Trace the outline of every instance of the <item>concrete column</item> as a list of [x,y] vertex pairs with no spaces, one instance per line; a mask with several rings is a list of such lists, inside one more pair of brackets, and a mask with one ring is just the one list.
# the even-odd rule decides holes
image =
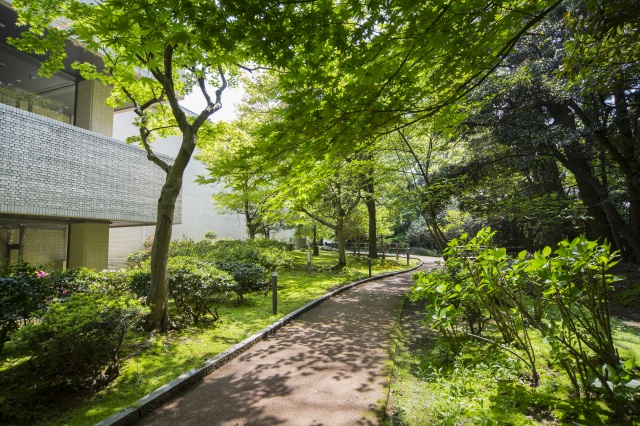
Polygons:
[[67,261],[68,268],[73,268],[84,267],[97,270],[102,270],[108,267],[109,223],[81,223],[79,224],[71,224],[69,228],[69,255]]
[[112,137],[113,131],[113,117],[114,113],[113,108],[109,107],[105,103],[110,94],[111,89],[100,81],[94,80],[82,81],[78,83],[76,107],[76,126],[88,130],[110,137]]

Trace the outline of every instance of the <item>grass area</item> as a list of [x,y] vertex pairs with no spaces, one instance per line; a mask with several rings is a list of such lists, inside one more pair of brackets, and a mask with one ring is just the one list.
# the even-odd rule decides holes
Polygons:
[[[414,305],[403,329],[396,355],[388,408],[389,416],[384,422],[385,426],[398,425],[633,425],[640,425],[640,415],[613,411],[602,402],[597,400],[584,401],[572,397],[570,382],[563,371],[546,361],[548,348],[539,338],[535,343],[541,382],[535,389],[528,384],[529,371],[519,360],[507,352],[488,344],[477,341],[470,341],[464,344],[460,354],[454,357],[446,349],[437,332],[425,329],[419,321],[423,309]],[[640,328],[629,326],[617,320],[613,323],[614,335],[621,357],[633,359],[637,368],[640,363]]]
[[[330,267],[338,261],[334,253],[321,252],[320,256],[313,258],[313,274],[307,274],[306,252],[294,252],[296,267],[292,270],[279,273],[278,314],[272,315],[271,295],[255,294],[246,294],[244,303],[240,306],[235,299],[227,300],[219,310],[220,320],[211,324],[184,327],[157,336],[150,342],[144,332],[130,333],[121,355],[122,363],[120,377],[105,388],[87,395],[87,392],[71,394],[40,388],[28,366],[28,360],[8,343],[0,359],[0,414],[12,413],[15,419],[0,418],[2,422],[21,424],[58,424],[79,425],[94,424],[127,407],[140,398],[192,368],[198,367],[205,361],[259,331],[290,312],[345,283],[368,276],[368,266],[365,259],[349,258],[349,266],[340,272],[332,271]],[[374,261],[373,274],[389,271],[407,269],[406,260],[401,259],[397,264],[394,260]],[[412,265],[418,263],[412,259]]]

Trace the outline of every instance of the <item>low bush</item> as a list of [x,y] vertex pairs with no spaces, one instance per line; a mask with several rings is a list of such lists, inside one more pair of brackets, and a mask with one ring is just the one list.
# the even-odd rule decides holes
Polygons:
[[[607,272],[618,261],[608,247],[582,237],[559,242],[556,250],[546,247],[530,256],[523,250],[515,259],[508,256],[505,248],[493,248],[492,243],[493,232],[487,229],[480,231],[476,237],[470,238],[465,234],[458,239],[452,240],[445,252],[446,272],[415,274],[416,284],[412,290],[413,299],[425,301],[432,326],[442,332],[453,347],[459,349],[462,337],[470,337],[491,342],[517,356],[531,369],[532,384],[538,385],[538,373],[530,334],[536,331],[550,347],[553,361],[564,369],[573,386],[575,394],[584,396],[601,395],[611,404],[628,403],[632,404],[640,398],[640,381],[635,379],[637,372],[632,370],[633,361],[621,359],[613,340],[608,303],[615,277]],[[502,342],[480,337],[478,325],[490,318],[501,334]],[[512,343],[525,354],[524,358],[509,348]]]
[[151,279],[151,274],[148,267],[145,268],[143,267],[130,270],[126,272],[128,276],[128,287],[131,292],[138,298],[147,296],[150,287]]
[[55,270],[49,273],[46,277],[50,286],[55,290],[56,300],[64,300],[75,293],[87,291],[96,280],[97,273],[91,270],[84,268],[77,268],[79,269]]
[[17,344],[25,348],[33,354],[30,364],[41,379],[49,385],[59,385],[77,387],[91,386],[108,382],[119,375],[119,363],[118,354],[126,332],[139,322],[147,311],[141,304],[130,295],[94,290],[83,293],[76,293],[63,302],[52,303],[41,317],[39,322],[24,326],[16,334]]
[[145,249],[143,250],[135,251],[127,256],[127,264],[131,267],[141,267],[142,263],[150,259],[151,251]]
[[410,249],[410,253],[415,255],[422,256],[431,256],[435,257],[440,256],[440,255],[437,250],[423,247],[411,247]]
[[237,262],[215,262],[215,265],[220,269],[230,274],[235,282],[235,284],[231,287],[236,294],[240,303],[244,302],[244,294],[257,291],[264,290],[267,284],[266,277],[266,271],[259,265],[251,263]]
[[0,276],[0,353],[2,352],[5,342],[9,339],[11,334],[21,326],[29,322],[55,295],[55,290],[50,285],[44,272],[35,270],[26,264],[20,264],[4,267]]
[[195,241],[191,239],[186,238],[178,241],[172,241],[170,245],[170,257],[183,256],[205,258],[210,257],[214,249],[214,240],[206,238],[199,241]]
[[169,291],[174,301],[177,312],[184,320],[196,323],[205,319],[209,315],[213,321],[219,320],[218,309],[233,289],[234,282],[231,275],[206,262],[189,257],[178,256],[169,259]]
[[268,239],[255,239],[246,241],[234,240],[222,240],[214,243],[214,250],[211,255],[216,261],[223,262],[238,262],[258,264],[268,271],[292,269],[293,265],[293,257],[291,253],[286,250],[288,244]]

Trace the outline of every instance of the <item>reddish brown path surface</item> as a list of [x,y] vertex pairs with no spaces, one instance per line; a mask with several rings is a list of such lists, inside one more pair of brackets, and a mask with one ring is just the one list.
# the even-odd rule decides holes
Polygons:
[[[215,371],[196,386],[182,393],[141,420],[142,424],[157,425],[292,425],[301,426],[374,425],[378,423],[377,415],[386,403],[393,332],[396,328],[406,293],[411,284],[411,272],[363,284],[333,298],[306,313],[264,341],[257,344],[237,358]],[[436,258],[424,258],[426,267],[432,266]]]

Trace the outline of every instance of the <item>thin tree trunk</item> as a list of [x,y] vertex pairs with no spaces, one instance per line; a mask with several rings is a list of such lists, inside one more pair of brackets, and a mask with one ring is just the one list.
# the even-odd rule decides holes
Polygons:
[[377,228],[376,207],[374,193],[375,189],[373,175],[373,167],[368,172],[366,184],[365,199],[365,203],[368,213],[368,247],[369,255],[372,259],[377,258]]
[[150,267],[151,271],[151,286],[147,301],[152,310],[146,319],[146,330],[158,329],[166,332],[170,324],[168,313],[168,260],[176,202],[182,183],[182,171],[178,171],[172,168],[162,189],[158,202],[157,221],[151,255]]
[[366,197],[365,202],[368,213],[368,246],[369,256],[373,259],[377,258],[377,234],[376,211],[375,200],[371,197]]
[[170,324],[168,312],[168,262],[173,223],[177,198],[181,190],[183,175],[195,148],[195,139],[196,135],[190,126],[183,131],[182,144],[174,162],[167,170],[167,176],[158,201],[157,220],[153,246],[152,247],[150,264],[151,274],[151,284],[147,301],[151,311],[145,319],[145,330],[159,330],[164,331],[168,330]]
[[344,230],[344,218],[340,216],[337,220],[335,231],[338,242],[338,264],[333,268],[337,270],[342,269],[347,266],[346,255],[346,240]]

